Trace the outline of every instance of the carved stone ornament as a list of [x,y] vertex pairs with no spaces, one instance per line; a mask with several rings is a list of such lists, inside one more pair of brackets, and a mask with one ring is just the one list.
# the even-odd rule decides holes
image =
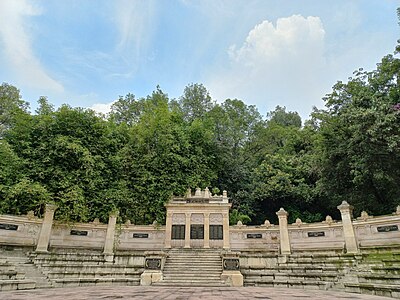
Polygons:
[[130,226],[131,225],[131,221],[129,220],[128,219],[125,223],[125,226]]
[[185,224],[185,214],[181,213],[175,213],[177,214],[173,214],[172,219],[172,223],[175,224]]
[[146,258],[145,263],[145,267],[146,269],[155,270],[160,270],[161,268],[161,258]]
[[240,268],[239,259],[237,258],[231,258],[227,259],[223,259],[223,266],[224,270],[239,270]]
[[396,212],[394,212],[398,215],[400,215],[400,204],[398,207],[397,205]]
[[191,216],[191,223],[194,224],[203,224],[204,221],[203,214],[195,213],[194,212]]
[[218,214],[212,213],[210,215],[210,223],[213,224],[221,224],[223,220],[223,218],[222,214]]
[[327,215],[325,221],[321,222],[323,223],[327,223],[325,224],[331,225],[333,222],[333,220],[331,216]]
[[361,216],[357,219],[365,221],[369,219],[370,219],[370,217],[366,211],[362,211],[361,214]]
[[239,220],[236,225],[239,226],[243,226],[243,225],[242,221]]
[[270,221],[266,219],[263,224],[262,226],[264,226],[268,228],[272,226],[271,225]]
[[99,225],[100,223],[99,218],[95,218],[93,222],[94,225]]
[[301,219],[299,218],[297,218],[295,222],[295,226],[296,225],[299,227],[301,227],[303,223]]
[[31,210],[32,211],[28,211],[27,215],[26,215],[29,220],[35,219],[35,216],[33,211]]

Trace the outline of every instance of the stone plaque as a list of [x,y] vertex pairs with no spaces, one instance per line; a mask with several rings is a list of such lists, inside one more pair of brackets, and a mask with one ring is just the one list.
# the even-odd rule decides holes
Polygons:
[[204,225],[200,224],[192,224],[190,230],[190,239],[204,239]]
[[75,230],[71,230],[70,233],[70,235],[82,236],[86,236],[88,235],[88,231]]
[[223,238],[223,225],[210,225],[209,228],[209,236],[210,240],[222,240]]
[[237,258],[232,258],[234,259],[228,258],[230,259],[223,259],[223,264],[224,270],[239,270],[240,268],[239,259]]
[[260,233],[256,233],[252,234],[247,234],[247,238],[250,239],[260,239],[262,238],[262,234]]
[[160,270],[161,268],[161,258],[146,258],[145,263],[145,268],[147,269],[156,270]]
[[307,233],[308,237],[321,237],[325,236],[325,232],[321,231],[319,232],[309,232]]
[[171,238],[173,240],[184,240],[185,238],[185,225],[172,225],[172,229]]
[[149,236],[149,234],[145,233],[133,233],[133,238],[148,238]]
[[384,232],[397,231],[399,230],[397,225],[390,225],[386,226],[378,226],[377,229],[378,232]]
[[14,230],[14,231],[18,229],[18,225],[8,224],[0,223],[0,229],[7,230]]
[[200,203],[204,204],[205,203],[209,203],[209,199],[205,199],[199,198],[201,199],[192,198],[191,199],[187,199],[186,202],[187,203]]

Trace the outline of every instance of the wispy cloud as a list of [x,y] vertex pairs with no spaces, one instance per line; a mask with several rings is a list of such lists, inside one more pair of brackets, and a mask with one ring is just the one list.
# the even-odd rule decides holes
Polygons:
[[137,69],[140,62],[144,58],[146,58],[148,46],[149,47],[154,29],[154,24],[156,21],[155,15],[157,11],[157,6],[155,2],[151,0],[147,1],[129,0],[120,0],[115,2],[115,13],[114,18],[119,34],[119,38],[116,49],[125,61],[133,68]]
[[7,58],[13,71],[17,76],[21,84],[35,88],[56,92],[61,92],[64,90],[62,85],[51,77],[46,71],[39,60],[35,55],[32,46],[32,36],[29,31],[28,17],[35,16],[41,14],[40,8],[36,7],[30,2],[23,0],[18,1],[8,0],[2,0],[0,3],[0,41],[2,42],[4,54]]

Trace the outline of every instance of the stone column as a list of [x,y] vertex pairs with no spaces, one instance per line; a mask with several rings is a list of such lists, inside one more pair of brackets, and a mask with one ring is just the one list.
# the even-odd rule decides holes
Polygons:
[[228,249],[230,248],[230,244],[229,227],[229,213],[223,213],[223,247],[224,249]]
[[166,220],[165,237],[165,248],[171,248],[171,243],[172,225],[172,221],[173,213],[167,213]]
[[204,213],[204,248],[210,248],[209,243],[209,223],[210,225],[209,219],[210,213]]
[[350,205],[345,201],[343,201],[341,205],[340,205],[336,207],[340,210],[342,219],[343,231],[345,242],[346,249],[347,253],[358,253],[358,247],[352,222],[352,215],[353,207]]
[[109,218],[107,229],[106,236],[103,253],[106,261],[111,262],[113,261],[114,253],[114,244],[115,230],[117,217],[119,213],[117,210],[116,212],[114,212],[110,213]]
[[57,206],[52,204],[46,204],[45,209],[44,219],[43,220],[41,230],[39,236],[37,245],[36,250],[36,252],[47,252],[48,247],[50,239],[52,226],[53,223],[54,213],[57,208]]
[[190,233],[191,217],[191,213],[185,213],[185,241],[184,248],[190,248]]
[[283,208],[279,208],[281,209],[276,213],[279,219],[280,240],[281,255],[282,254],[291,254],[291,250],[289,237],[288,226],[287,218],[288,214]]

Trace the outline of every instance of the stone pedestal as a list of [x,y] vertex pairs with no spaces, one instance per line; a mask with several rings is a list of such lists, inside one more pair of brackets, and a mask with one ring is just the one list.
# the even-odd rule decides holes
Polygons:
[[243,285],[243,275],[239,272],[241,271],[230,271],[224,270],[221,275],[221,280],[225,281],[226,284],[233,287],[242,287]]
[[235,252],[224,252],[226,253],[222,253],[222,263],[223,271],[221,275],[221,280],[223,281],[230,286],[235,287],[242,287],[243,285],[243,276],[240,271],[240,264],[239,253]]
[[144,286],[148,286],[153,284],[154,283],[162,280],[162,272],[160,271],[150,270],[146,270],[141,274],[140,285]]
[[346,249],[347,253],[351,253],[354,254],[359,252],[354,230],[352,222],[352,217],[353,207],[350,205],[345,201],[343,201],[341,205],[337,206],[341,213],[343,228],[343,233],[345,241]]
[[290,241],[289,237],[288,226],[287,218],[288,214],[283,208],[279,208],[281,209],[276,213],[279,219],[280,240],[280,246],[281,254],[286,255],[291,253]]
[[145,271],[141,275],[140,285],[148,286],[163,279],[163,270],[165,262],[166,256],[166,252],[158,251],[145,252]]
[[44,217],[41,229],[38,240],[38,243],[36,248],[36,252],[47,252],[48,247],[50,239],[52,226],[53,223],[54,213],[57,208],[57,206],[52,204],[46,204]]
[[118,211],[110,214],[107,228],[106,237],[105,241],[103,255],[104,253],[104,259],[108,262],[112,262],[114,257],[114,244],[115,232],[116,222],[118,214]]

